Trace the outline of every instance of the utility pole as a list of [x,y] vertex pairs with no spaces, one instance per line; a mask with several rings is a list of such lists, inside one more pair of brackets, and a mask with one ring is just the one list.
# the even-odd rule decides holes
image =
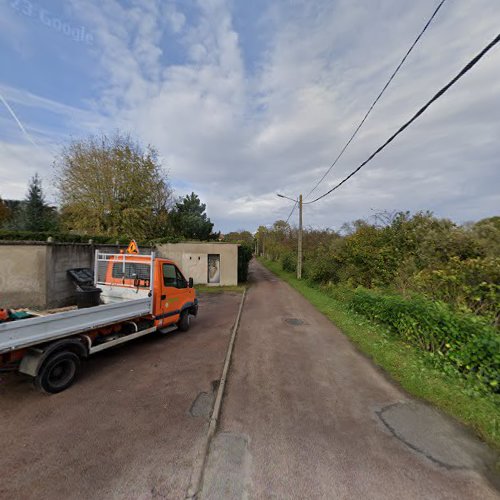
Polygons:
[[302,274],[302,234],[303,230],[302,215],[302,209],[303,205],[302,200],[302,193],[299,196],[299,219],[298,242],[298,249],[297,272],[297,279],[301,280]]
[[297,278],[300,280],[302,276],[302,247],[303,225],[302,218],[303,198],[301,193],[297,200],[296,200],[287,196],[277,193],[278,197],[287,199],[295,202],[294,210],[297,203],[299,206],[299,220],[298,243],[297,268]]

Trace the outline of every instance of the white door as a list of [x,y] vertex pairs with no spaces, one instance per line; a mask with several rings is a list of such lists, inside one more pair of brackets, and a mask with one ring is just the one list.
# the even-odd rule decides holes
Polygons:
[[208,283],[219,284],[220,282],[220,254],[208,254]]

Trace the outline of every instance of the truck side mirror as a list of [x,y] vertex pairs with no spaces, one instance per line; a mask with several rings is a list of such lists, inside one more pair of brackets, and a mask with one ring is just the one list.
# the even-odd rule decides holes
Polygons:
[[189,279],[189,288],[193,288],[194,284],[193,279],[191,276]]

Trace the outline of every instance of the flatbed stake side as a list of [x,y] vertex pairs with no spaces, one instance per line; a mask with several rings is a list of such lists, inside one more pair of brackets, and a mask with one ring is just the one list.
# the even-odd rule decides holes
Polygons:
[[177,329],[185,332],[190,326],[190,316],[197,316],[198,302],[191,278],[187,280],[176,264],[168,259],[158,258],[154,255],[118,254],[95,253],[94,286],[101,289],[101,305],[19,320],[0,323],[0,371],[15,370],[33,377],[35,386],[47,393],[56,393],[65,390],[75,381],[80,370],[82,360],[95,353],[159,330],[163,333]]

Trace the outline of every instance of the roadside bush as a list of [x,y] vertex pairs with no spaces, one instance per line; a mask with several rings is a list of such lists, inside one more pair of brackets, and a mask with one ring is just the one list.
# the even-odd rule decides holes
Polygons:
[[308,259],[305,266],[306,270],[306,277],[311,281],[315,283],[322,284],[330,282],[337,283],[338,281],[338,268],[334,260],[320,259]]
[[252,258],[253,254],[253,245],[246,243],[241,243],[238,249],[238,282],[246,282],[248,278],[248,271],[249,263]]
[[359,287],[350,297],[349,304],[352,310],[389,327],[390,332],[405,342],[440,357],[444,363],[450,363],[464,376],[475,380],[490,391],[500,392],[500,335],[484,319],[467,314],[452,311],[449,307],[440,302],[432,302],[421,296],[413,296],[410,300],[397,295],[386,295]]
[[429,270],[423,270],[414,277],[414,288],[432,298],[443,301],[457,308],[487,317],[497,326],[500,322],[500,258],[480,258],[461,260],[454,256],[446,265],[439,269]]
[[339,273],[342,280],[354,286],[360,285],[368,287],[388,285],[392,282],[397,271],[399,262],[398,255],[391,246],[389,238],[385,229],[381,230],[373,226],[360,224],[355,232],[345,237],[339,251],[339,261],[343,263]]
[[291,252],[288,252],[284,253],[281,259],[281,264],[282,268],[284,271],[291,272],[295,273],[297,269],[297,257],[295,253]]

